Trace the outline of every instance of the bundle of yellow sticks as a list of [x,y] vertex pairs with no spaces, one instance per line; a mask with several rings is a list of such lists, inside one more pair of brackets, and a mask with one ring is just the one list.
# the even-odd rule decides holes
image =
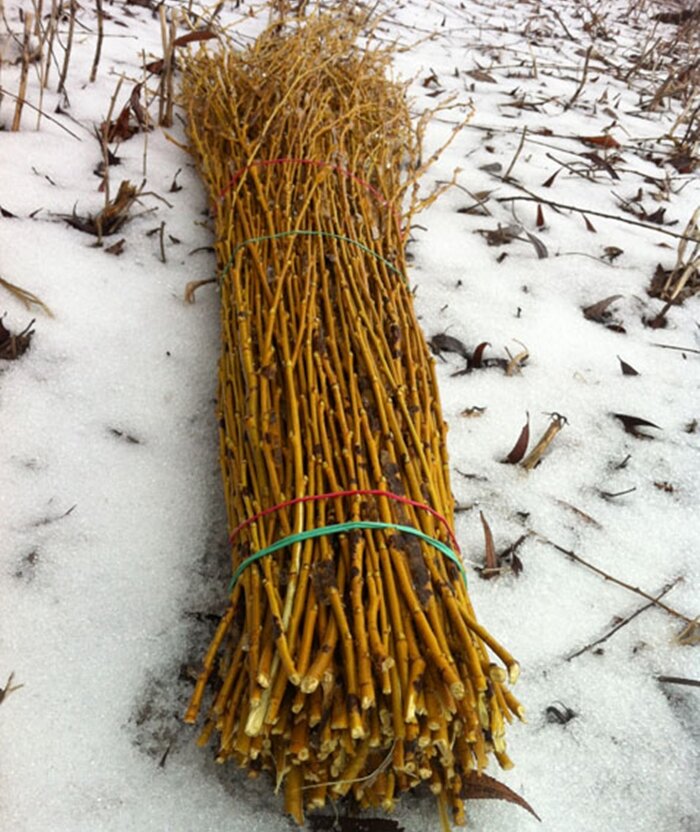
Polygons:
[[412,208],[401,214],[420,172],[420,137],[412,126],[403,87],[386,79],[390,52],[359,45],[357,24],[317,16],[300,26],[273,26],[245,50],[202,51],[186,61],[183,89],[191,148],[209,190],[215,222],[221,298],[222,347],[218,400],[221,460],[231,542],[233,578],[228,588],[229,603],[204,660],[185,721],[205,712],[201,745],[216,737],[218,762],[231,760],[255,774],[265,770],[284,791],[286,810],[301,824],[305,813],[348,794],[362,807],[392,808],[399,794],[424,783],[437,797],[443,829],[464,821],[467,785],[493,758],[508,769],[504,725],[524,712],[507,685],[517,679],[519,665],[476,619],[453,526],[453,508],[445,434],[433,364],[413,308],[404,249]]

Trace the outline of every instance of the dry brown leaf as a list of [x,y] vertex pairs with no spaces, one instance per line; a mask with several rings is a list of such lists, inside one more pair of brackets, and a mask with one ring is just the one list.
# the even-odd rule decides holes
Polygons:
[[194,31],[178,37],[173,42],[173,46],[179,47],[187,45],[194,42],[204,41],[212,39],[216,37],[216,34],[210,30],[201,30],[199,31]]
[[586,214],[582,214],[587,230],[592,233],[597,233],[597,231]]
[[[583,157],[588,159],[593,163],[594,167],[605,171],[615,180],[621,179],[615,170],[608,160],[602,158],[598,153],[592,152],[579,154]],[[619,159],[619,156],[614,158]]]
[[188,282],[185,288],[184,297],[184,302],[191,304],[195,303],[195,294],[197,289],[204,285],[213,284],[217,282],[216,278],[210,278],[206,279],[198,280]]
[[118,192],[115,198],[107,204],[99,214],[80,217],[75,212],[71,215],[63,216],[68,224],[80,231],[100,237],[114,234],[128,221],[130,208],[139,196],[140,191],[127,180],[122,180]]
[[499,224],[496,229],[477,229],[477,232],[486,239],[487,245],[492,246],[498,246],[510,244],[513,240],[518,238],[522,230],[521,226],[514,224],[509,225],[504,227]]
[[645,419],[625,414],[617,413],[611,414],[622,423],[625,431],[631,435],[637,438],[649,439],[654,438],[647,434],[640,432],[638,428],[647,427],[662,430],[659,426]]
[[105,253],[107,253],[116,256],[120,256],[124,251],[126,241],[125,238],[122,238],[112,245],[104,249]]
[[635,376],[640,375],[638,371],[618,356],[617,356],[620,363],[621,368],[623,375]]
[[[176,47],[184,46],[194,42],[208,40],[216,37],[215,33],[209,30],[201,30],[203,31],[191,32],[176,38],[173,42],[173,46]],[[145,65],[145,69],[152,74],[160,74],[163,70],[166,62],[161,58],[150,62]]]
[[559,498],[554,498],[556,503],[570,510],[582,519],[588,524],[592,525],[597,528],[601,529],[603,528],[601,524],[591,516],[582,510],[570,503]]
[[478,81],[489,83],[497,83],[496,79],[484,70],[480,69],[476,69],[465,72],[467,75],[473,78]]
[[485,541],[485,563],[484,568],[479,572],[480,576],[487,579],[499,574],[500,570],[498,564],[498,558],[496,552],[492,533],[489,525],[485,518],[484,514],[480,510],[480,517],[484,533]]
[[116,120],[109,122],[103,122],[100,127],[100,133],[105,139],[109,143],[126,141],[138,133],[138,126],[133,125],[130,120],[131,106],[128,102],[123,108]]
[[16,334],[11,333],[5,326],[1,318],[0,321],[0,359],[7,360],[15,360],[22,356],[29,348],[34,330],[33,329],[34,320],[32,320],[24,330]]
[[459,355],[467,361],[470,357],[466,345],[457,338],[446,333],[438,333],[430,338],[428,343],[432,352],[436,355],[440,356],[443,352],[454,353]]
[[482,416],[486,410],[487,407],[473,406],[464,409],[460,415],[467,418],[477,418]]
[[559,174],[564,168],[562,167],[557,170],[543,183],[543,187],[550,188],[556,179]]
[[599,136],[580,136],[578,137],[580,141],[586,144],[607,149],[615,149],[621,147],[620,143],[611,136],[607,135],[601,135]]
[[610,316],[608,308],[611,304],[623,296],[620,294],[610,296],[587,307],[583,308],[583,314],[586,319],[600,323],[605,323]]
[[528,412],[526,422],[522,429],[520,434],[513,448],[503,462],[507,464],[516,464],[522,460],[526,452],[529,441],[529,414]]
[[522,807],[540,821],[542,820],[526,800],[499,781],[483,773],[478,773],[471,771],[462,775],[462,781],[463,785],[461,795],[464,799],[498,799],[513,803]]
[[479,369],[482,365],[483,354],[485,350],[491,344],[488,342],[481,342],[475,349],[472,355],[468,359],[468,365],[469,369]]
[[536,225],[538,228],[542,228],[545,223],[543,212],[542,204],[539,202],[537,206]]

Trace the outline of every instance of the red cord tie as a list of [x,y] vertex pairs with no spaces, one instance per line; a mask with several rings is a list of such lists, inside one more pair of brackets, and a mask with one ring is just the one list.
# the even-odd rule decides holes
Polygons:
[[384,497],[426,511],[438,520],[445,529],[456,552],[461,556],[461,550],[453,531],[445,517],[430,506],[426,504],[392,492],[378,489],[355,489],[350,490],[303,496],[292,499],[263,510],[250,517],[238,525],[231,533],[229,542],[232,543],[241,531],[266,516],[301,503],[355,496],[371,496]]

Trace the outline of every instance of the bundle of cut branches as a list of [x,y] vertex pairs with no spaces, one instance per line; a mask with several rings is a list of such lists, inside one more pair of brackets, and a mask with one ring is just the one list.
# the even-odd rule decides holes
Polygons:
[[506,684],[518,678],[518,664],[477,621],[467,590],[466,573],[453,532],[453,508],[445,434],[433,364],[415,315],[407,279],[404,247],[410,210],[402,218],[401,207],[420,170],[420,135],[412,128],[403,87],[386,79],[390,53],[357,46],[357,25],[321,17],[295,28],[272,27],[246,51],[201,52],[186,63],[183,92],[192,150],[209,189],[215,219],[222,308],[222,343],[218,398],[221,460],[230,531],[233,575],[228,605],[205,658],[186,719],[194,723],[208,689],[212,690],[200,743],[217,735],[219,761],[232,760],[252,772],[269,771],[284,790],[286,808],[301,824],[304,812],[349,794],[361,805],[391,809],[398,794],[424,782],[437,797],[444,829],[451,807],[455,822],[463,822],[466,788],[494,756],[503,768],[511,765],[505,749],[504,723],[524,713]]

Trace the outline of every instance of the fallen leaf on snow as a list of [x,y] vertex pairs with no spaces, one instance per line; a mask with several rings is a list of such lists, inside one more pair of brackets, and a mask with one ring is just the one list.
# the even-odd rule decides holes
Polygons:
[[0,359],[7,360],[15,360],[23,355],[30,346],[33,329],[34,320],[32,320],[24,330],[16,334],[11,333],[5,326],[1,318],[0,320]]
[[618,356],[617,356],[620,363],[621,368],[623,375],[635,376],[640,375],[638,371]]
[[607,135],[601,135],[599,136],[580,136],[578,137],[580,141],[586,144],[607,149],[615,149],[621,147],[620,143],[611,136]]
[[620,294],[610,296],[587,307],[583,308],[584,317],[589,320],[600,323],[607,323],[610,317],[608,307],[614,302],[624,296]]
[[470,772],[462,774],[462,787],[461,796],[466,799],[499,799],[519,805],[539,820],[541,820],[535,811],[526,800],[499,781],[483,773]]
[[483,513],[480,510],[480,517],[483,529],[485,541],[485,552],[484,567],[480,570],[479,575],[483,578],[488,579],[498,575],[500,571],[492,533],[489,525]]
[[516,464],[522,460],[526,452],[529,441],[529,413],[528,413],[526,422],[521,430],[520,434],[514,446],[503,462],[507,464]]
[[441,356],[443,352],[454,353],[459,354],[463,359],[469,360],[469,352],[465,344],[457,338],[444,333],[439,333],[429,338],[429,345],[432,352],[436,355]]
[[478,81],[489,83],[497,83],[496,79],[484,70],[480,69],[476,69],[465,72],[467,75]]
[[637,438],[644,438],[649,439],[654,438],[647,434],[640,432],[639,429],[645,427],[661,430],[659,426],[649,421],[642,418],[620,413],[613,413],[612,415],[621,422],[626,432]]

